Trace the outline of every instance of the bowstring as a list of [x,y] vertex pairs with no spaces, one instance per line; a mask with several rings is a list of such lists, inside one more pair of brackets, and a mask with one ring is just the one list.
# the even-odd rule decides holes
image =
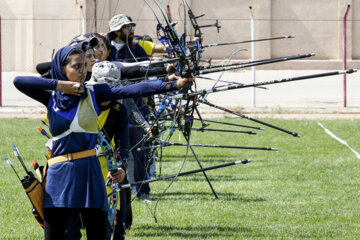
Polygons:
[[[190,139],[184,138],[187,140],[187,147],[184,159],[176,175],[172,180],[170,183],[164,190],[156,202],[154,209],[153,216],[156,223],[158,222],[156,215],[156,211],[160,201],[168,190],[177,179],[184,166],[187,159],[190,145]],[[164,9],[165,8],[161,7],[161,3],[157,0],[154,0],[154,1],[158,6],[162,12],[164,17],[167,22],[167,24],[171,24],[170,23],[169,19],[167,19],[168,15],[164,13]],[[184,1],[184,12],[186,12],[185,0]],[[182,51],[183,51],[182,46],[180,41],[180,46]],[[181,99],[179,102],[179,106],[181,107]],[[188,67],[190,67],[188,61],[187,63]],[[180,112],[182,111],[178,110],[178,114],[180,114]],[[183,52],[185,56],[187,54]],[[189,134],[189,138],[190,138],[190,132]],[[186,41],[184,41],[185,43],[186,45]],[[184,28],[185,30],[187,29],[185,28]]]
[[[159,198],[156,203],[154,210],[153,215],[155,222],[157,222],[156,214],[156,210],[160,200],[165,194],[166,192],[177,178],[179,173],[180,173],[184,166],[187,159],[190,143],[190,139],[189,139],[191,135],[189,131],[189,133],[188,138],[186,138],[188,145],[187,143],[187,148],[185,156],[182,164],[178,172],[166,189],[164,190]],[[164,9],[161,2],[156,0],[153,0],[160,10],[168,26],[171,26],[171,23],[168,18],[167,14],[165,14]],[[155,12],[150,5],[146,0],[144,0],[145,2],[150,8],[154,14],[157,20],[159,24],[160,22]],[[182,47],[181,42],[180,43],[180,49],[184,56],[186,53]],[[182,111],[178,110],[178,115],[174,114],[174,119],[176,119],[181,112]],[[186,11],[186,1],[184,0],[184,14]],[[189,61],[185,61],[188,66],[188,71],[190,68]],[[181,99],[179,102],[179,106],[181,107]],[[148,208],[151,213],[151,209],[146,205]],[[186,32],[185,35],[183,36],[186,36]],[[158,117],[157,122],[159,118]],[[187,105],[188,106],[189,102]],[[193,106],[194,108],[194,103]]]
[[[129,149],[129,151],[131,151],[135,149],[139,144],[147,138],[148,138],[149,134],[147,132],[136,144]],[[148,5],[148,6],[153,13],[158,23],[161,24],[161,23],[155,12],[155,11],[151,6],[147,0],[144,0],[145,4]],[[151,59],[150,57],[150,62],[149,64],[145,75],[144,77],[145,81],[147,77],[147,74],[151,65]],[[156,119],[156,120],[152,125],[150,128],[150,131],[154,129],[154,126],[158,123],[158,119]],[[155,38],[157,39],[155,44],[153,48],[155,48],[156,44],[158,43],[159,39]],[[157,4],[156,1],[155,3]],[[154,52],[154,49],[153,50]]]
[[[226,64],[224,65],[228,65],[231,61],[232,59],[238,52],[246,50],[247,49],[239,49],[235,51],[234,51],[229,58]],[[226,71],[225,70],[223,71],[222,72],[215,83],[212,88],[216,88],[215,87],[218,83]],[[205,99],[207,95],[203,97],[205,98],[203,99]]]
[[[131,152],[142,142],[147,138],[149,137],[149,133],[146,133],[136,144],[129,149],[129,152]],[[148,5],[148,6],[153,13],[157,20],[159,24],[160,23],[159,19],[158,19],[156,14],[154,10],[147,1],[148,0],[144,0],[145,4]],[[151,59],[150,57],[150,61],[146,71],[144,78],[145,81],[147,77],[147,74],[151,65]],[[158,121],[157,118],[150,128],[150,131],[153,130],[156,125]],[[131,203],[136,199],[136,195],[131,199],[130,203]],[[147,169],[150,163],[148,160],[147,163],[145,167],[145,169]],[[138,188],[139,189],[143,186],[144,182],[143,184],[142,182]],[[151,214],[152,214],[152,212],[150,208],[146,205]],[[157,39],[155,44],[154,46],[154,48],[157,43],[158,39],[156,38]],[[153,48],[152,53],[154,50]],[[140,15],[139,16],[140,18]]]

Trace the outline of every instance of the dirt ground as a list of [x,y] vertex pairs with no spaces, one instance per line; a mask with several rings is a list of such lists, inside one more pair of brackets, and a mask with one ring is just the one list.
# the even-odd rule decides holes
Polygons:
[[[360,119],[360,109],[355,108],[343,109],[312,109],[308,110],[300,109],[282,109],[281,111],[277,110],[273,112],[269,109],[259,108],[252,109],[242,109],[237,111],[237,109],[231,109],[243,115],[254,118],[269,118],[292,119]],[[40,118],[46,115],[46,109],[41,107],[0,107],[0,118]],[[207,119],[212,118],[231,117],[235,116],[218,110],[213,110],[209,111],[209,109],[205,108],[204,109],[200,108],[201,117]]]
[[[360,119],[360,98],[359,96],[360,82],[358,77],[360,73],[348,75],[347,96],[347,108],[343,107],[344,98],[343,95],[343,76],[335,76],[283,84],[267,85],[268,90],[260,89],[254,90],[250,88],[219,92],[208,95],[207,100],[212,103],[232,110],[253,118],[309,119]],[[22,75],[37,75],[33,73],[3,72],[3,82],[2,101],[3,107],[0,107],[0,118],[41,118],[44,114],[45,108],[39,103],[23,94],[15,88],[12,82],[15,76]],[[256,77],[257,82],[296,76],[300,76],[324,72],[326,70],[256,70]],[[252,83],[252,72],[248,70],[233,72],[226,72],[221,80],[246,83]],[[200,103],[199,110],[203,118],[208,118],[233,117],[234,115],[228,114]],[[208,89],[213,87],[214,82],[202,79],[197,79],[197,89]],[[210,74],[208,77],[215,79],[219,78],[218,74]]]

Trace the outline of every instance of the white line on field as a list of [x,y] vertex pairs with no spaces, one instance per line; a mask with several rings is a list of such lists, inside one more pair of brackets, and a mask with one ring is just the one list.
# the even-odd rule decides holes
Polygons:
[[319,122],[318,121],[318,125],[324,129],[327,134],[331,136],[331,137],[335,139],[346,146],[355,154],[358,159],[360,159],[360,154],[357,152],[352,148],[351,148],[347,142],[343,140],[336,136],[336,135],[326,128]]

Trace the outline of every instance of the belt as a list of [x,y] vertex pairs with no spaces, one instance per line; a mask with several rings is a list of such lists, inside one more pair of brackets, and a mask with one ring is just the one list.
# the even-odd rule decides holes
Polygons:
[[70,153],[55,157],[48,160],[48,165],[50,166],[57,163],[79,159],[88,157],[97,155],[95,149],[90,149],[83,151],[74,153]]

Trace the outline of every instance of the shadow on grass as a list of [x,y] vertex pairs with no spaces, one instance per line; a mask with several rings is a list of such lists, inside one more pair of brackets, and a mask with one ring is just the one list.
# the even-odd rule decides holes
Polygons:
[[[268,163],[269,161],[270,160],[254,159],[251,157],[248,158],[244,157],[240,158],[237,156],[231,156],[227,158],[224,158],[224,156],[217,156],[209,157],[210,159],[206,159],[202,158],[204,156],[198,156],[200,163],[212,163],[212,165],[228,163],[245,159],[251,159],[252,162],[249,164],[260,163]],[[161,159],[162,164],[166,163],[179,162],[184,160],[184,157],[178,158],[180,157],[174,158],[170,157],[172,158],[163,157],[162,161]],[[197,163],[195,159],[191,157],[187,157],[187,161]],[[208,167],[210,166],[203,166],[203,168]],[[161,162],[157,160],[157,164]],[[207,155],[206,158],[208,158],[208,157]]]
[[[161,200],[180,200],[187,201],[196,199],[197,200],[204,200],[211,201],[216,200],[215,197],[210,189],[209,188],[209,192],[176,192],[168,192],[163,196],[162,197],[162,193],[151,193],[151,196],[154,201],[157,201],[161,196]],[[241,197],[241,195],[240,194],[216,192],[218,196],[219,200],[231,201],[246,202],[264,202],[267,200],[264,198],[247,198]]]
[[[210,162],[208,161],[215,162],[217,161],[222,162],[227,162],[231,161],[240,160],[246,158],[245,154],[241,159],[238,155],[225,155],[227,156],[221,155],[214,155],[206,154],[208,155],[202,154],[197,154],[197,156],[201,162],[203,161]],[[163,155],[163,157],[162,161],[166,162],[170,162],[176,160],[182,160],[185,158],[185,154],[181,156],[169,155]],[[193,155],[189,153],[187,157],[187,159],[194,159]]]
[[189,239],[194,238],[199,239],[204,239],[216,237],[224,237],[230,239],[236,235],[241,232],[251,233],[253,231],[249,228],[241,227],[229,227],[209,226],[179,227],[167,225],[151,225],[145,224],[147,225],[139,225],[138,227],[142,231],[133,235],[135,237],[150,237],[165,236],[176,237],[182,239]]
[[[225,181],[223,182],[238,181],[263,181],[263,179],[253,178],[245,178],[230,176],[211,176],[213,175],[209,176],[208,175],[210,182],[218,182]],[[188,176],[184,176],[178,179],[179,181],[192,182],[190,181],[199,182],[206,182],[206,180],[204,176],[200,173],[197,174],[199,175]]]

